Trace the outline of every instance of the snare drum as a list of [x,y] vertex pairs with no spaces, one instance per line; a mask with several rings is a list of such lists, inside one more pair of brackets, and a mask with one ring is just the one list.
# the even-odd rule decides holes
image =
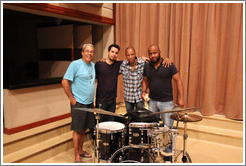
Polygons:
[[130,147],[141,148],[149,148],[151,145],[151,137],[148,136],[148,131],[154,127],[155,125],[156,127],[156,123],[148,123],[138,122],[134,122],[129,124],[129,145]]
[[106,160],[108,160],[115,151],[121,148],[124,144],[124,135],[125,125],[121,123],[117,122],[110,121],[106,122],[103,122],[99,123],[99,141],[100,139],[99,148],[99,159]]
[[170,132],[169,127],[165,125],[164,127],[155,127],[150,130],[149,131],[148,135],[149,135],[150,138],[151,136],[152,146],[153,147],[160,149],[164,147],[170,143],[170,139],[171,135]]

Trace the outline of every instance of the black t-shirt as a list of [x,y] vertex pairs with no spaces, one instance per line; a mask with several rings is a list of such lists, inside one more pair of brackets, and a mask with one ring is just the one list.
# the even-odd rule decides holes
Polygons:
[[174,100],[173,99],[172,79],[172,76],[178,72],[174,64],[172,64],[168,67],[165,68],[162,64],[163,60],[163,58],[161,62],[161,63],[157,69],[150,63],[146,63],[144,67],[144,71],[143,75],[147,77],[149,81],[149,88],[150,92],[149,97],[154,100],[159,101],[165,102]]
[[122,61],[117,61],[114,63],[110,65],[105,62],[98,61],[97,63],[96,61],[95,67],[96,73],[97,83],[96,100],[99,102],[107,101],[109,100],[116,99],[117,95],[117,86],[119,70]]

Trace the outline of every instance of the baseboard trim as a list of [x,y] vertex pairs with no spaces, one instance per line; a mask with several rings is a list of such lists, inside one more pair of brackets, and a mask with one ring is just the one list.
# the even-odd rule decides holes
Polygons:
[[12,134],[26,130],[36,127],[46,124],[60,120],[70,117],[72,115],[69,113],[61,115],[58,116],[43,120],[32,123],[17,127],[9,129],[8,128],[4,128],[3,132],[6,134]]

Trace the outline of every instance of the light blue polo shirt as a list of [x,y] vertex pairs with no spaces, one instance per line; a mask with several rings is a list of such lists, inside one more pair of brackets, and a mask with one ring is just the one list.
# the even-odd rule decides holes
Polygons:
[[71,89],[72,93],[76,100],[78,102],[82,104],[89,104],[93,103],[94,99],[95,87],[95,64],[91,62],[90,64],[85,63],[82,59],[78,59],[70,63],[70,64],[63,78],[68,80],[71,81]]

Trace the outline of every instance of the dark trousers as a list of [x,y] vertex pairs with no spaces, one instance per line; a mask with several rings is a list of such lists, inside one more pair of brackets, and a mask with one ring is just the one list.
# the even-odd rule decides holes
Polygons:
[[[142,110],[144,105],[144,102],[143,101],[132,103],[125,101],[125,105],[128,115],[129,113],[130,112],[140,110]],[[132,122],[132,117],[130,116],[128,116],[128,119],[129,123]]]
[[[115,113],[116,105],[116,99],[112,99],[114,100],[110,100],[101,102],[96,101],[96,108],[99,108],[104,110],[107,111]],[[114,121],[114,116],[107,115],[101,114],[100,115],[100,122],[109,121]]]

